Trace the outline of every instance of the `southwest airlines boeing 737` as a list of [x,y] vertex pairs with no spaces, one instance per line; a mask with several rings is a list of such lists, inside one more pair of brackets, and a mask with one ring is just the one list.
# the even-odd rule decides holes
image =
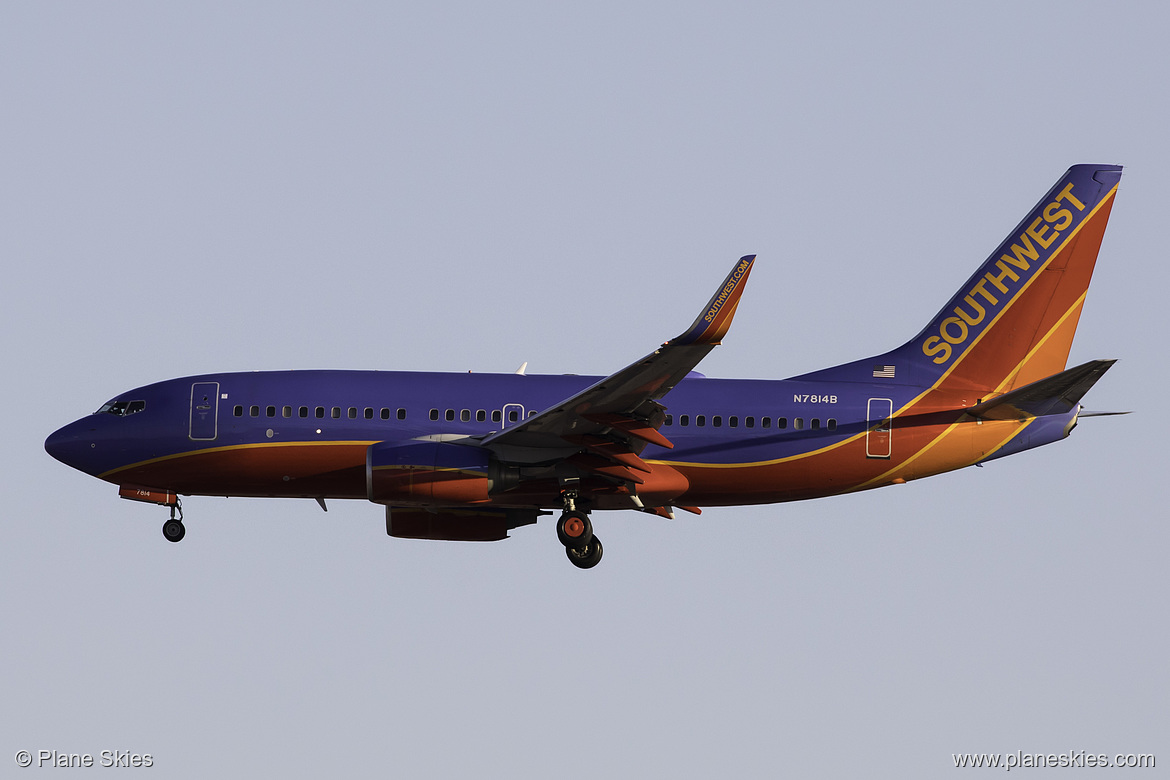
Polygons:
[[185,534],[179,495],[312,498],[363,499],[385,506],[387,534],[412,539],[491,541],[558,511],[557,534],[572,564],[587,569],[599,563],[603,549],[590,520],[593,511],[626,509],[672,518],[674,509],[771,503],[821,497],[901,483],[995,459],[1066,438],[1078,421],[1082,397],[1115,361],[1099,360],[1065,368],[1121,174],[1119,165],[1075,165],[1062,177],[917,336],[890,352],[783,380],[710,379],[692,371],[727,334],[755,258],[742,257],[688,330],[608,377],[319,370],[211,374],[164,381],[119,394],[95,412],[52,433],[44,448],[61,462],[118,486],[120,497],[170,507],[163,536],[177,543]]

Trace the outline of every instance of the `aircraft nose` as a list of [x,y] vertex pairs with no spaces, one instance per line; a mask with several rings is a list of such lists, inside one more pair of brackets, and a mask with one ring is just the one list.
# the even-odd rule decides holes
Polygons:
[[94,447],[94,434],[97,428],[87,424],[88,420],[79,420],[63,427],[51,434],[45,441],[44,446],[47,453],[59,461],[74,468],[85,470],[84,463],[87,455]]

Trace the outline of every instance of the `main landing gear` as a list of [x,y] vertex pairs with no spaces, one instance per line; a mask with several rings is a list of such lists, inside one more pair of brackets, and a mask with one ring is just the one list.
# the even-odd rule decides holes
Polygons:
[[566,554],[571,563],[581,569],[588,569],[597,565],[601,560],[603,553],[603,547],[598,537],[594,536],[587,545],[581,548],[566,547]]
[[565,509],[557,523],[557,533],[559,541],[565,546],[567,556],[571,563],[581,569],[588,569],[597,565],[602,558],[603,548],[599,538],[594,534],[587,512],[577,508],[575,492],[567,491],[564,496]]
[[[162,531],[164,536],[168,541],[177,543],[183,539],[185,535],[185,527],[182,521],[182,512],[181,505],[176,498],[176,503],[170,505],[171,514],[170,519],[166,521],[163,525]],[[176,511],[179,516],[176,518]]]

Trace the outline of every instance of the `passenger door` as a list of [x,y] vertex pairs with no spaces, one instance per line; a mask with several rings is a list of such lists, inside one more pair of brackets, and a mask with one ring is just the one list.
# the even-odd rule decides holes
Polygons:
[[207,441],[214,440],[217,436],[217,425],[219,390],[219,382],[198,382],[192,384],[191,393],[189,429],[189,439],[199,441]]

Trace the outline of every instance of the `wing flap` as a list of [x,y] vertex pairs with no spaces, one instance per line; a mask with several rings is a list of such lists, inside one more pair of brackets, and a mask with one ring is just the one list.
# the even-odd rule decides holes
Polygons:
[[674,445],[654,427],[652,427],[646,422],[627,416],[616,414],[585,414],[584,417],[589,420],[613,428],[650,444],[654,444],[667,449],[673,449]]
[[649,474],[652,468],[636,454],[630,451],[622,442],[595,435],[565,436],[566,441],[577,444],[592,453],[626,467]]

